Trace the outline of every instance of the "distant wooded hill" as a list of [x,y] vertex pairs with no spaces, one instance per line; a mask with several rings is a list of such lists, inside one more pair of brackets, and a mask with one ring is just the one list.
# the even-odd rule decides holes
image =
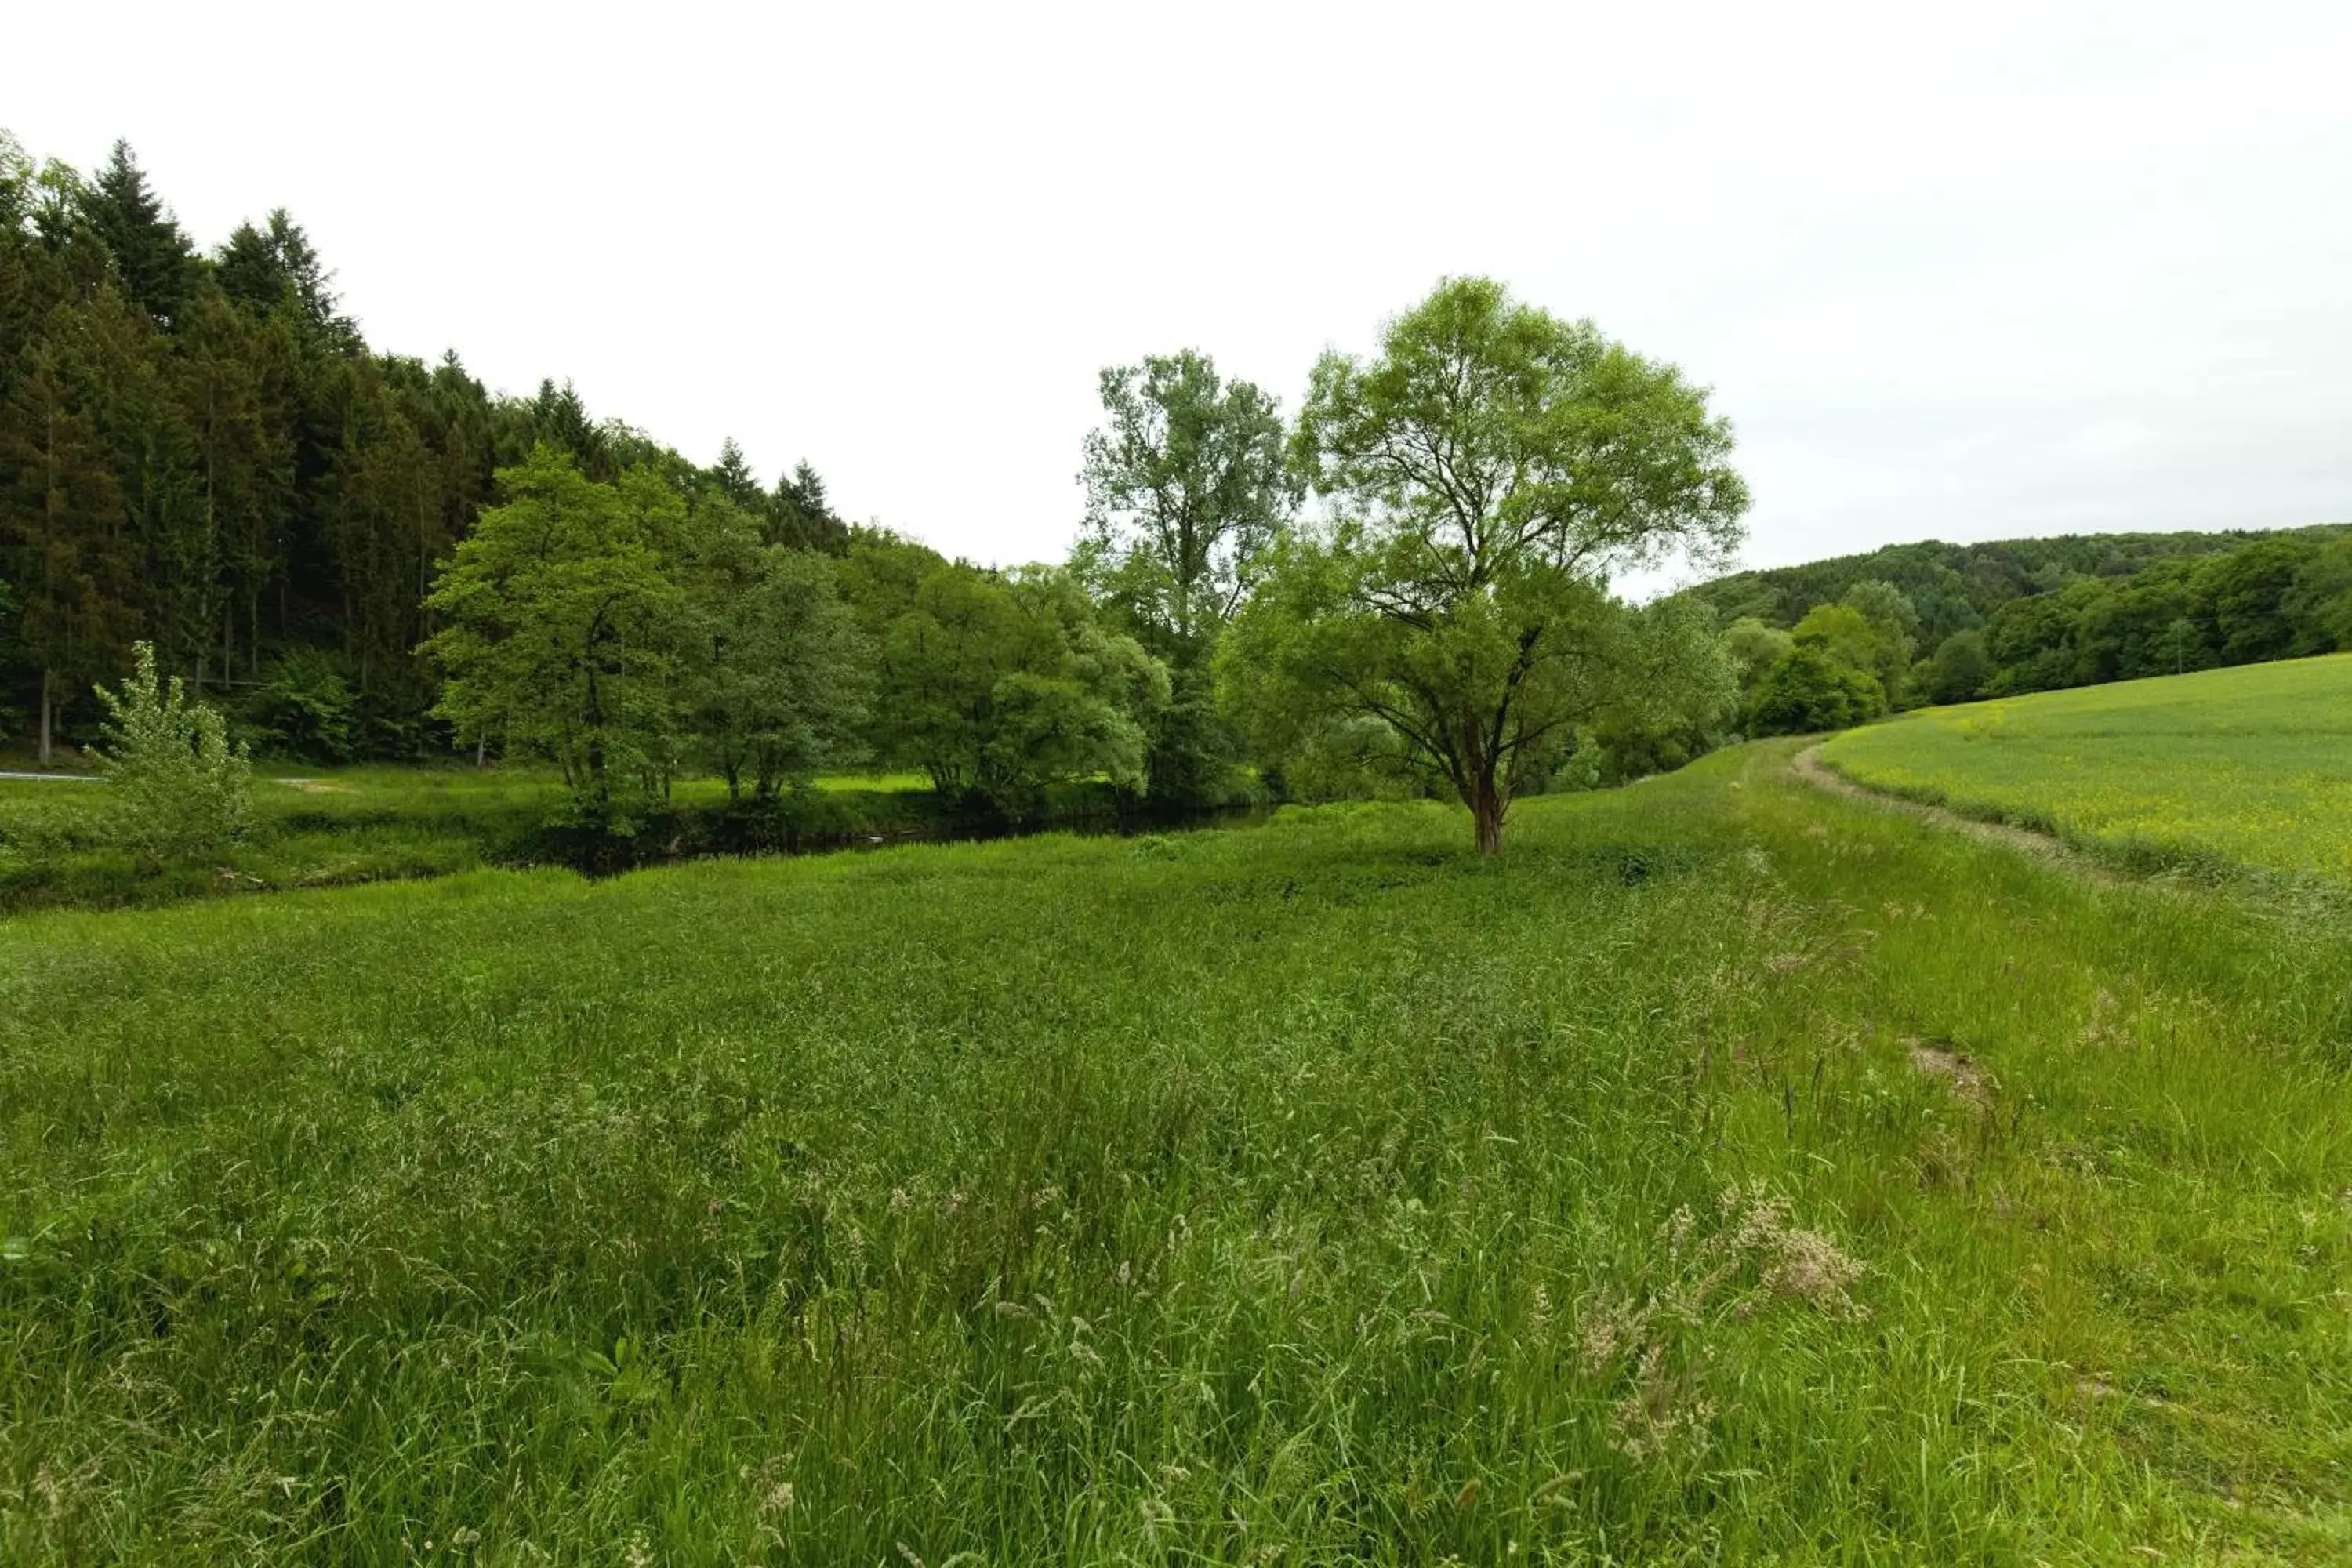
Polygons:
[[2254,542],[2281,540],[2318,544],[2352,531],[2352,524],[2322,524],[2294,530],[2096,534],[1958,544],[1928,540],[1791,566],[1738,572],[1691,589],[1727,623],[1750,616],[1781,629],[1794,626],[1813,606],[1835,602],[1858,583],[1884,580],[1902,589],[1920,616],[1919,637],[1929,650],[1954,632],[1981,626],[2011,600],[2060,589],[2079,579],[2130,577],[2154,564],[2234,552]]
[[2352,524],[2320,524],[2294,530],[2082,535],[1961,544],[1926,541],[1794,566],[1738,573],[1687,591],[1714,610],[1739,657],[1748,694],[1748,732],[1839,727],[1891,708],[2074,686],[2352,648]]

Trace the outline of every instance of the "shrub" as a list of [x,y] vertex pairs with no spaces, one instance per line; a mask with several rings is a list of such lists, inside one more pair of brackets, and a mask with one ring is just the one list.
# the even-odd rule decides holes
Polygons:
[[102,748],[93,749],[110,788],[110,836],[157,867],[218,852],[243,836],[249,814],[250,768],[244,746],[230,746],[220,712],[188,697],[178,676],[165,683],[159,675],[152,644],[135,644],[135,670],[117,692],[99,687],[97,694],[109,711]]
[[267,683],[256,693],[247,708],[245,723],[268,755],[312,762],[346,763],[356,755],[359,715],[358,700],[342,669],[331,655],[317,649],[299,648],[275,662]]

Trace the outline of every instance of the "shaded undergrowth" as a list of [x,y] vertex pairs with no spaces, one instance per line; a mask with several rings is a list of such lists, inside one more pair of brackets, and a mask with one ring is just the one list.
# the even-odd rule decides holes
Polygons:
[[982,840],[1055,830],[1115,832],[1202,826],[1255,816],[1259,809],[1164,810],[1090,782],[1055,786],[1016,818],[977,800],[953,800],[924,788],[818,787],[766,802],[729,800],[713,780],[682,785],[670,802],[620,824],[586,821],[569,806],[560,780],[528,773],[512,778],[446,770],[376,767],[313,778],[257,780],[254,827],[245,840],[206,861],[158,867],[111,841],[100,785],[51,783],[0,784],[0,914],[39,909],[147,907],[215,895],[337,887],[440,876],[485,868],[565,867],[594,877],[699,858],[811,854],[907,842]]

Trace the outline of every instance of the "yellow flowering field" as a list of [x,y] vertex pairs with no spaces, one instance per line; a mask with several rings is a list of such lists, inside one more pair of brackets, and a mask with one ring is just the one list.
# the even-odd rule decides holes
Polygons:
[[1822,752],[1824,761],[1865,784],[2050,829],[2094,847],[2160,861],[2218,857],[2242,865],[2352,881],[2352,655],[2337,655],[2031,695],[1921,711],[1837,736]]

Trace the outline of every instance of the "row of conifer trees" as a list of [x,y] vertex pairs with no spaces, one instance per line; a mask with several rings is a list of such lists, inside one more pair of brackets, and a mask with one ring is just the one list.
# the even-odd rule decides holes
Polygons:
[[339,304],[330,272],[300,226],[280,208],[205,251],[181,226],[123,142],[92,173],[32,159],[0,132],[0,734],[33,734],[42,753],[95,723],[91,687],[127,669],[134,642],[152,642],[165,668],[225,699],[331,682],[353,705],[358,749],[375,755],[412,755],[445,739],[431,717],[436,675],[415,651],[435,631],[425,602],[435,571],[494,494],[494,474],[546,442],[599,478],[652,461],[692,485],[718,485],[782,542],[838,552],[847,533],[807,464],[770,489],[758,486],[731,442],[716,466],[702,469],[618,422],[593,420],[570,386],[544,381],[532,397],[494,396],[451,352],[436,363],[373,351]]

